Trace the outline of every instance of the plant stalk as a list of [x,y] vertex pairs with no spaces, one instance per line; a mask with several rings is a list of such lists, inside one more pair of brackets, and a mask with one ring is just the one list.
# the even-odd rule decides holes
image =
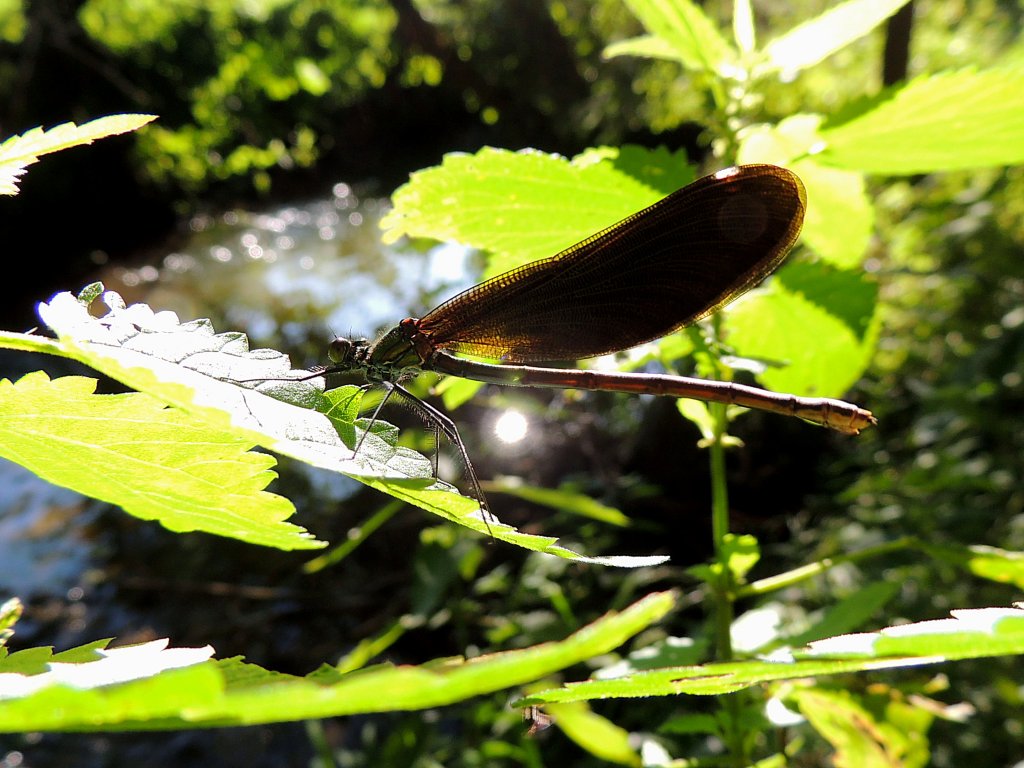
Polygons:
[[[713,589],[716,653],[718,661],[729,661],[733,659],[731,632],[734,616],[735,585],[724,543],[729,532],[729,509],[724,440],[728,429],[726,406],[713,403],[710,407],[714,425],[714,434],[709,449],[712,501],[712,530],[716,562],[719,570],[718,577],[712,585]],[[738,693],[725,695],[721,702],[726,714],[723,734],[729,753],[736,765],[748,764],[744,735],[739,723],[742,704]]]

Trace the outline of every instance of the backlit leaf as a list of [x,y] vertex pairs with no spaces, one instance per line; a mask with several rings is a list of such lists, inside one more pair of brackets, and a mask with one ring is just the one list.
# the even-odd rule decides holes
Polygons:
[[821,133],[826,146],[820,156],[820,162],[842,168],[889,175],[907,174],[1019,164],[1024,158],[1024,66],[980,70],[968,69],[921,77],[865,103],[860,114],[846,115],[843,123],[825,126]]

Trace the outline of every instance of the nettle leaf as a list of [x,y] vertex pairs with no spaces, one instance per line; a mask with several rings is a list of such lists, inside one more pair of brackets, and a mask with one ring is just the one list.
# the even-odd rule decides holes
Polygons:
[[767,366],[757,377],[768,388],[800,395],[836,397],[846,392],[865,370],[875,346],[879,323],[876,311],[877,287],[860,273],[834,269],[823,263],[792,262],[781,268],[768,288],[759,292],[749,300],[741,299],[729,310],[728,342],[741,357],[762,360]]
[[791,75],[814,65],[868,33],[906,4],[907,0],[848,0],[831,8],[817,17],[801,24],[767,44],[764,51],[769,68]]
[[25,173],[28,166],[37,162],[40,156],[83,144],[89,144],[98,139],[133,131],[156,119],[155,115],[121,114],[99,118],[83,124],[65,123],[50,129],[35,128],[23,134],[11,137],[0,144],[0,195],[17,195],[19,177]]
[[860,267],[866,255],[875,223],[875,210],[868,196],[864,177],[860,173],[824,166],[811,159],[803,159],[793,163],[790,168],[802,178],[808,191],[808,202],[803,231],[803,239],[823,261],[842,269],[854,269]]
[[580,747],[604,762],[630,766],[641,766],[643,762],[631,740],[630,732],[606,718],[594,712],[589,706],[582,702],[567,703],[548,706],[546,713],[563,733]]
[[41,372],[34,372],[14,383],[0,379],[0,454],[49,481],[116,505],[138,518],[156,521],[175,532],[201,531],[286,550],[322,547],[302,528],[284,521],[296,511],[289,500],[262,490],[277,476],[270,470],[277,462],[266,454],[251,452],[252,442],[232,432],[217,430],[145,393],[95,395],[96,380],[75,375],[53,380]]
[[593,679],[530,695],[513,704],[520,707],[605,698],[678,695],[720,695],[764,683],[840,674],[925,665],[954,660],[1024,654],[1024,610],[1017,608],[988,608],[952,611],[953,618],[889,627],[878,632],[838,636],[815,642],[800,651],[778,651],[768,658],[646,670],[615,679]]
[[719,31],[715,23],[708,17],[700,6],[687,0],[625,0],[630,9],[652,35],[664,41],[683,65],[690,69],[718,72],[727,71],[736,58],[736,52]]
[[[676,603],[671,592],[651,594],[621,612],[612,612],[561,641],[469,659],[449,658],[417,666],[380,665],[347,673],[327,665],[304,677],[270,671],[238,659],[209,660],[210,649],[166,649],[166,641],[107,650],[105,640],[80,650],[74,662],[62,655],[50,656],[49,649],[30,649],[0,661],[0,732],[43,731],[161,730],[282,722],[374,712],[423,709],[440,706],[530,682],[612,650],[663,617]],[[30,662],[16,659],[21,653],[32,657]]]
[[981,608],[951,611],[951,618],[918,622],[890,627],[877,632],[842,635],[811,643],[803,657],[812,658],[843,656],[850,658],[870,659],[885,656],[927,657],[932,656],[945,660],[980,658],[998,655],[1015,655],[1024,653],[1024,608]]
[[953,564],[974,575],[1000,583],[1012,584],[1018,588],[1024,588],[1024,552],[1006,550],[982,545],[958,546],[947,544],[935,544],[924,541],[917,545],[935,559]]
[[[350,386],[324,392],[324,379],[304,380],[309,372],[292,370],[287,357],[273,350],[251,350],[243,333],[215,333],[208,320],[181,323],[173,312],[155,312],[143,303],[126,307],[116,293],[103,295],[110,311],[100,319],[92,316],[83,302],[64,292],[38,308],[43,321],[58,334],[61,355],[72,357],[189,415],[196,427],[234,434],[241,446],[257,445],[322,468],[343,473],[406,502],[483,533],[523,547],[569,559],[616,566],[637,567],[664,562],[665,557],[586,557],[557,545],[554,538],[524,534],[491,517],[485,522],[478,503],[433,478],[430,459],[395,444],[397,429],[381,421],[364,438],[366,422],[358,418],[361,390]],[[233,509],[208,510],[211,521],[201,530],[222,529],[235,524]],[[134,483],[135,474],[127,474],[120,482]],[[99,423],[96,429],[115,428],[117,424]],[[145,424],[141,424],[138,435],[145,437]],[[359,453],[353,456],[353,447],[361,442]],[[271,464],[260,458],[264,470]],[[162,438],[173,443],[174,434]]]
[[108,649],[109,640],[101,640],[60,653],[53,653],[51,648],[34,648],[12,653],[0,662],[0,701],[25,697],[46,689],[62,686],[85,690],[155,676],[164,671],[196,665],[211,658],[213,654],[213,647],[168,649],[168,640],[162,639],[137,645]]
[[836,753],[831,761],[838,766],[857,766],[861,768],[887,768],[898,765],[902,768],[924,768],[931,760],[925,735],[935,716],[934,712],[894,697],[886,697],[883,705],[879,707],[867,706],[871,698],[858,696],[851,692],[810,687],[793,689],[785,698],[786,703],[799,709],[816,731],[832,745]]
[[618,149],[589,150],[570,161],[560,156],[532,151],[514,152],[486,147],[473,155],[447,154],[441,165],[417,172],[393,196],[394,208],[381,222],[387,241],[404,235],[454,241],[488,251],[491,255],[486,275],[491,276],[556,253],[642,209],[695,179],[683,154],[628,146]]
[[1017,164],[1024,162],[1024,106],[1020,97],[1024,90],[1024,66],[1007,66],[980,71],[969,69],[924,76],[885,92],[876,98],[861,102],[859,110],[851,109],[844,113],[842,122],[826,126],[820,131],[825,144],[819,161],[837,167],[882,174],[911,174]]
[[674,47],[662,38],[652,35],[643,35],[613,43],[606,46],[602,52],[602,56],[607,59],[625,56],[630,56],[677,61],[681,61],[680,56]]
[[861,173],[826,166],[819,163],[814,154],[824,144],[819,131],[822,119],[819,115],[801,114],[786,118],[775,126],[757,126],[743,132],[738,153],[738,163],[772,163],[787,166],[801,178],[807,190],[807,209],[800,239],[812,248],[817,256],[835,266],[848,269],[859,266],[864,258],[874,226],[874,209],[867,193],[864,178]]

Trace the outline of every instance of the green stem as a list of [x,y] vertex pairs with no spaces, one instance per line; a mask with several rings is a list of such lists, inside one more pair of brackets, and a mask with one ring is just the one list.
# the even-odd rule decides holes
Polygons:
[[733,657],[731,638],[731,627],[734,617],[732,594],[734,590],[724,547],[729,530],[729,514],[728,491],[726,477],[724,436],[727,428],[724,405],[710,405],[714,423],[714,437],[709,447],[712,500],[712,530],[715,558],[721,570],[720,578],[714,585],[716,625],[716,648],[718,661],[730,661]]
[[405,502],[396,498],[388,503],[374,514],[364,523],[350,532],[348,537],[343,543],[331,550],[307,562],[303,567],[303,571],[308,574],[315,573],[340,562],[365,541],[378,529],[405,506]]
[[[715,603],[715,629],[717,657],[719,661],[730,661],[733,657],[731,638],[731,627],[734,617],[733,605],[735,589],[726,551],[725,544],[729,531],[729,508],[725,450],[725,439],[730,425],[726,405],[711,403],[707,406],[712,419],[713,432],[709,447],[710,471],[712,502],[712,531],[715,559],[720,570],[719,578],[712,585]],[[725,372],[715,354],[708,354],[713,378],[720,378]],[[712,327],[715,340],[721,337],[720,317],[716,314],[712,319]]]
[[[725,548],[726,537],[729,533],[729,509],[724,440],[728,427],[726,406],[713,403],[710,407],[714,423],[714,437],[709,447],[712,500],[712,529],[716,561],[719,571],[718,577],[712,585],[713,589],[717,661],[729,661],[733,659],[731,632],[734,616],[735,587]],[[748,763],[745,747],[744,733],[739,723],[742,704],[739,693],[725,695],[721,702],[726,714],[723,735],[734,765],[744,765]]]
[[856,562],[872,558],[895,551],[912,548],[920,545],[916,537],[903,537],[893,541],[887,542],[844,555],[822,559],[798,568],[750,583],[739,588],[736,592],[736,598],[742,598],[761,595],[790,586],[820,574],[840,564]]
[[334,754],[324,728],[323,721],[317,720],[306,720],[305,725],[307,736],[313,749],[314,756],[309,763],[317,768],[336,768],[337,764],[334,758]]

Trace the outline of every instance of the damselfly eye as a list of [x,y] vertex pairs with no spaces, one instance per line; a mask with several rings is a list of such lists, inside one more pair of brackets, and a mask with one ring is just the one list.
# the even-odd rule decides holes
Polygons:
[[337,337],[330,342],[328,350],[328,356],[331,361],[336,364],[342,364],[351,360],[353,355],[353,350],[355,345],[351,340],[341,337]]

